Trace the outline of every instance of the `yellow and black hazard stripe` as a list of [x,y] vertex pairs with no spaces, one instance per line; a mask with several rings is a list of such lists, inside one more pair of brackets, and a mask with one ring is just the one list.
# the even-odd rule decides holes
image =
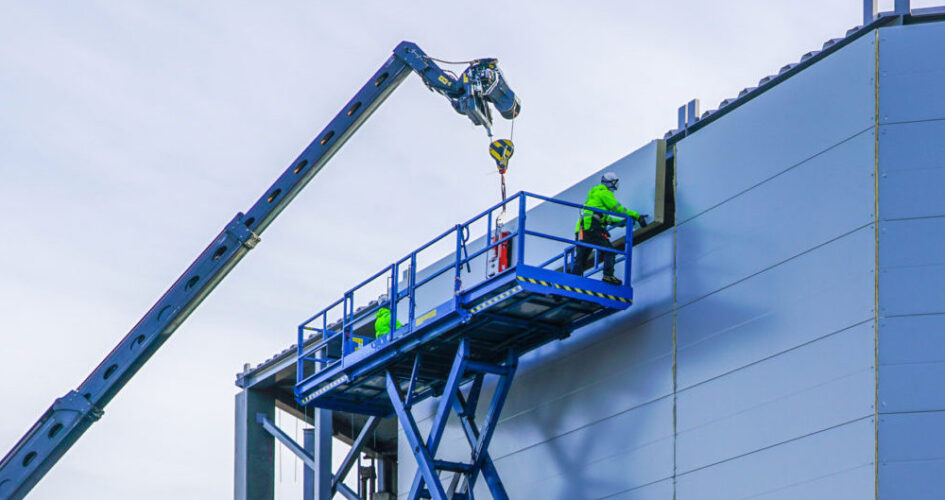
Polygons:
[[348,381],[347,375],[342,375],[323,386],[308,396],[304,398],[301,402],[303,405],[308,403],[325,393],[344,383]]
[[632,303],[632,299],[629,299],[608,294],[586,290],[555,283],[519,276],[518,280],[534,284],[561,289],[568,291],[607,299],[625,303]]
[[505,139],[494,140],[490,145],[490,154],[497,160],[502,160],[506,156],[511,156],[511,151],[514,151],[513,143],[509,140]]
[[504,139],[500,139],[490,143],[490,154],[496,162],[498,168],[500,173],[505,173],[508,167],[508,162],[514,152],[514,147],[511,140]]
[[517,293],[522,291],[522,287],[518,285],[489,299],[475,306],[468,311],[473,314],[474,314],[499,302]]

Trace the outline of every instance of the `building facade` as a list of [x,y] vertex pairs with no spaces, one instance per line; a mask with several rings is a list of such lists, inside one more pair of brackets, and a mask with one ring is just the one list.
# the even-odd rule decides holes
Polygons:
[[[904,16],[884,15],[785,68],[703,116],[692,106],[681,110],[680,127],[603,170],[617,170],[622,177],[618,200],[639,211],[659,214],[661,221],[634,248],[632,268],[635,305],[524,356],[489,451],[511,498],[560,499],[656,499],[939,498],[945,484],[945,285],[945,56],[945,9],[929,9]],[[279,404],[290,412],[294,403],[283,373],[292,373],[293,349],[241,374],[242,393],[237,400],[237,497],[258,498],[246,492],[271,490],[271,437],[259,429],[254,416]],[[409,486],[417,469],[406,440],[390,427],[383,444],[397,451],[396,484]],[[458,423],[450,420],[438,458],[458,461],[468,458],[469,448]],[[574,216],[537,208],[529,213],[529,223],[573,226]],[[598,173],[556,196],[579,204]],[[423,433],[434,411],[435,399],[413,407]],[[488,499],[488,492],[480,480],[474,496]],[[311,413],[295,408],[296,414],[311,421]],[[322,433],[333,421],[323,414]],[[408,488],[395,488],[402,499]]]

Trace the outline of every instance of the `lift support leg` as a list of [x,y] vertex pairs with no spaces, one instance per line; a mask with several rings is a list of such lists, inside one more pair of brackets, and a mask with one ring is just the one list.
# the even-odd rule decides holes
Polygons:
[[[511,385],[517,365],[517,356],[510,351],[505,362],[498,366],[471,360],[468,342],[464,339],[460,343],[440,400],[428,438],[424,441],[406,402],[411,400],[411,395],[404,396],[399,385],[389,371],[386,375],[387,391],[393,406],[417,461],[418,470],[407,498],[411,500],[427,497],[437,500],[470,500],[475,483],[480,474],[484,477],[494,500],[508,500],[507,495],[492,461],[487,452]],[[462,423],[464,431],[472,449],[470,463],[451,462],[434,459],[451,411],[455,412]],[[499,379],[481,430],[477,428],[474,418],[485,374],[497,375]],[[464,475],[466,482],[465,493],[448,495],[438,476],[439,469]],[[463,398],[460,386],[467,372],[476,373],[467,398]],[[415,382],[411,380],[408,387],[415,387]],[[456,484],[455,480],[449,489],[454,490]]]

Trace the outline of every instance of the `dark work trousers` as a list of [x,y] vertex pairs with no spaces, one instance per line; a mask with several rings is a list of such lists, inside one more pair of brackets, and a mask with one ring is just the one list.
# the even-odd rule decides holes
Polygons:
[[[609,239],[609,235],[604,228],[601,223],[593,219],[590,228],[583,231],[583,239],[580,238],[580,233],[576,233],[575,240],[607,248],[614,248]],[[593,249],[582,246],[577,246],[575,261],[572,265],[571,274],[582,275],[587,269],[593,265],[593,261],[587,262]],[[610,276],[614,276],[614,269],[616,254],[615,252],[601,252],[604,254],[599,257],[603,262],[603,274],[605,277]]]

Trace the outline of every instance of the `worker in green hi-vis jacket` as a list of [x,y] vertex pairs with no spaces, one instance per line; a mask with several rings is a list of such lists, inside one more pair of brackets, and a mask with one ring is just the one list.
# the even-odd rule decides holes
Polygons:
[[[607,248],[613,248],[607,228],[611,226],[621,226],[626,224],[626,220],[584,209],[575,229],[575,237],[577,241]],[[646,216],[632,210],[623,207],[616,199],[613,193],[618,189],[619,177],[610,171],[602,174],[601,183],[593,187],[588,194],[585,206],[607,211],[625,214],[636,221],[642,227],[646,226]],[[602,252],[603,270],[602,282],[619,285],[623,282],[614,276],[616,252]],[[587,261],[593,249],[578,245],[575,259],[569,271],[573,274],[582,275],[588,266]]]
[[[375,329],[376,338],[379,338],[386,334],[390,333],[390,329],[391,311],[386,307],[382,307],[376,312]],[[396,330],[404,326],[398,321],[396,321]]]

